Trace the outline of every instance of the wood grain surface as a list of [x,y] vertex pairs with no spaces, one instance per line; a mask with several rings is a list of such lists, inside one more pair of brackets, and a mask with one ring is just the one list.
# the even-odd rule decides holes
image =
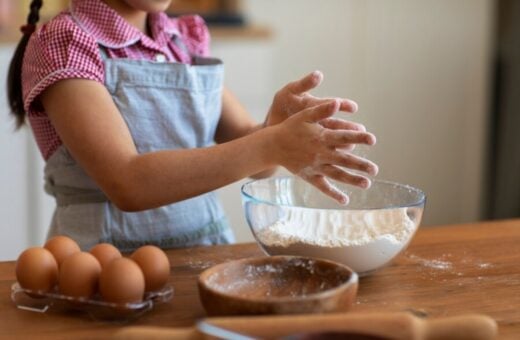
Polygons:
[[[361,278],[357,300],[349,313],[366,312],[397,312],[408,311],[431,318],[479,313],[489,315],[498,322],[500,339],[520,339],[520,219],[469,224],[421,228],[406,251],[391,264],[368,277]],[[254,244],[239,244],[228,246],[205,247],[167,251],[172,267],[170,282],[175,288],[175,295],[169,303],[159,305],[130,325],[138,326],[183,327],[192,326],[196,320],[205,317],[198,295],[197,278],[201,271],[215,264],[234,259],[262,255],[261,250]],[[112,336],[125,325],[94,321],[84,314],[49,312],[43,314],[17,309],[10,297],[11,286],[15,281],[14,262],[2,262],[0,266],[0,338],[73,338],[77,339]]]

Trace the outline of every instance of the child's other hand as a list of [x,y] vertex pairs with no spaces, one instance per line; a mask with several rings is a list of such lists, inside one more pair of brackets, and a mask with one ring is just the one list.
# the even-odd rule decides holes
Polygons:
[[[362,124],[341,119],[332,117],[329,117],[319,122],[319,124],[328,129],[337,130],[350,130],[362,132],[367,132],[366,127]],[[355,144],[349,143],[345,143],[347,144],[337,146],[336,149],[346,152],[355,150]]]
[[370,161],[345,151],[343,147],[358,144],[374,145],[377,141],[374,135],[365,131],[364,128],[352,129],[346,129],[344,124],[348,122],[334,120],[330,117],[340,109],[340,100],[329,100],[325,103],[305,109],[293,115],[280,124],[272,127],[275,136],[273,140],[275,144],[274,151],[275,162],[283,166],[296,175],[301,177],[316,187],[322,192],[343,204],[348,203],[348,197],[332,185],[327,178],[365,188],[370,187],[370,180],[361,174],[348,172],[344,168],[360,171],[372,175],[376,175],[378,171],[377,165]]
[[[311,90],[320,85],[323,79],[323,74],[319,71],[315,71],[300,79],[289,83],[277,92],[275,95],[264,125],[269,126],[275,125],[283,121],[292,115],[305,109],[329,102],[332,98],[319,98],[307,93]],[[339,111],[349,112],[353,113],[357,111],[358,105],[353,100],[339,98]]]

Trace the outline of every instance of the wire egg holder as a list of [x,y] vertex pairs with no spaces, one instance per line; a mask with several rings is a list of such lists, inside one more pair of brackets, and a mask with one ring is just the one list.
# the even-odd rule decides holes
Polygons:
[[160,290],[146,293],[142,301],[135,303],[114,303],[103,301],[99,295],[96,295],[90,299],[73,297],[60,294],[56,288],[51,292],[44,292],[31,290],[22,288],[17,281],[11,288],[11,299],[16,304],[17,308],[39,313],[54,312],[84,312],[88,314],[95,320],[117,322],[126,322],[133,321],[152,309],[154,305],[167,302],[173,297],[174,291],[173,287],[168,285]]

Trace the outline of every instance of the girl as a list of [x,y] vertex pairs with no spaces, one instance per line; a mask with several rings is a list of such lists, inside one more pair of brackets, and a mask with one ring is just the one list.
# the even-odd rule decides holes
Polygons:
[[370,183],[367,177],[343,170],[349,168],[376,175],[377,165],[347,152],[357,143],[373,145],[376,138],[361,125],[330,117],[337,111],[355,112],[357,104],[347,99],[316,98],[306,93],[321,83],[322,73],[314,72],[300,80],[289,83],[276,94],[264,123],[257,126],[230,92],[223,87],[223,65],[219,60],[208,57],[209,34],[201,17],[190,15],[171,20],[164,13],[172,0],[71,0],[69,9],[35,31],[42,0],[32,0],[27,24],[22,27],[23,36],[11,63],[8,92],[11,108],[21,126],[26,114],[45,161],[45,190],[56,198],[57,206],[51,223],[49,237],[59,234],[71,236],[84,250],[100,242],[110,242],[125,252],[150,243],[166,248],[231,242],[233,237],[214,190],[245,177],[267,175],[279,164],[314,185],[326,194],[343,203],[347,203],[347,197],[332,186],[326,177],[367,188]]

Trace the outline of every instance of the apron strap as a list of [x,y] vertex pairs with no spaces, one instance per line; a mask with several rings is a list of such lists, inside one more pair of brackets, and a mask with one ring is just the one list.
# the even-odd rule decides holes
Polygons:
[[173,37],[173,41],[178,48],[185,54],[188,56],[192,57],[192,56],[189,50],[184,42],[178,35],[174,35]]
[[110,59],[108,55],[108,53],[105,47],[100,44],[98,44],[100,55],[103,61]]
[[175,55],[179,62],[184,62],[193,63],[194,56],[191,54],[188,48],[181,37],[175,34],[172,38],[173,44],[174,42],[173,51],[174,55]]
[[189,56],[192,65],[196,65],[200,66],[205,65],[216,65],[223,64],[221,60],[217,58],[207,57],[203,57],[196,55],[191,54],[189,50],[182,39],[178,36],[176,35],[173,37],[173,41],[178,48],[187,56]]

